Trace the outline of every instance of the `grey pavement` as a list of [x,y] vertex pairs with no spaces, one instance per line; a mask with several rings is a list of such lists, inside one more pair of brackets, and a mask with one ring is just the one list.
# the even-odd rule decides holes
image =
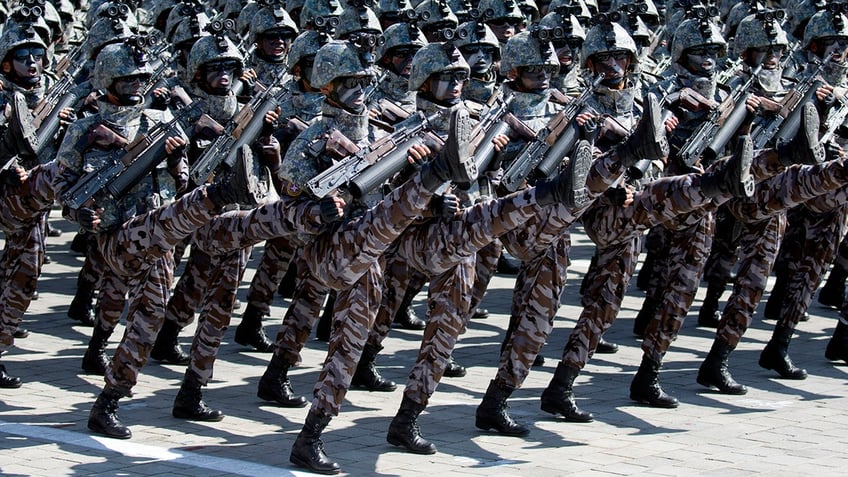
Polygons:
[[[394,330],[378,360],[384,375],[402,386],[391,394],[350,390],[341,415],[333,420],[324,435],[325,449],[347,475],[520,475],[524,476],[589,475],[844,475],[848,442],[846,366],[824,360],[823,351],[836,323],[836,311],[812,304],[810,322],[802,323],[790,349],[793,360],[811,373],[805,381],[786,381],[757,366],[758,355],[770,336],[774,324],[757,317],[730,362],[734,378],[750,387],[747,396],[723,396],[695,384],[696,372],[712,341],[713,330],[696,327],[697,312],[705,290],[701,289],[683,331],[668,353],[660,376],[664,389],[681,400],[679,409],[661,410],[635,404],[628,399],[629,385],[640,361],[639,341],[632,336],[633,320],[641,304],[642,293],[631,285],[619,318],[606,337],[622,346],[616,355],[595,355],[575,384],[578,405],[594,413],[597,421],[588,424],[566,423],[539,410],[539,396],[548,383],[580,309],[577,291],[593,248],[579,228],[575,231],[572,268],[554,331],[543,351],[547,364],[533,370],[522,389],[516,391],[510,401],[512,415],[533,429],[525,439],[479,432],[474,426],[474,412],[496,368],[499,348],[506,325],[514,278],[496,276],[482,305],[493,313],[489,319],[471,321],[453,356],[469,370],[465,378],[444,378],[419,422],[424,435],[438,446],[439,453],[429,456],[406,454],[385,443],[385,432],[401,400],[401,390],[420,343],[420,332]],[[214,379],[204,391],[206,402],[227,414],[219,423],[195,423],[172,418],[171,407],[184,371],[176,366],[147,363],[132,398],[122,400],[119,415],[135,436],[123,442],[91,435],[86,428],[88,412],[103,383],[102,378],[83,374],[79,365],[91,332],[65,316],[82,258],[69,251],[71,232],[48,240],[48,252],[54,263],[45,265],[39,285],[40,299],[32,304],[23,325],[33,333],[1,358],[9,371],[25,380],[20,390],[0,389],[0,475],[122,475],[308,475],[288,464],[288,455],[308,409],[281,409],[257,399],[256,386],[269,358],[232,342],[241,312],[236,311],[218,358]],[[326,353],[326,344],[311,339],[302,353],[302,365],[289,372],[296,392],[309,395]],[[278,296],[265,329],[273,335],[288,304]],[[256,248],[240,294],[242,299],[262,250]],[[414,302],[420,316],[426,311],[424,292]],[[180,341],[187,349],[194,326],[184,331]],[[122,328],[114,335],[108,351],[113,352]],[[65,221],[53,221],[67,231],[73,227]]]

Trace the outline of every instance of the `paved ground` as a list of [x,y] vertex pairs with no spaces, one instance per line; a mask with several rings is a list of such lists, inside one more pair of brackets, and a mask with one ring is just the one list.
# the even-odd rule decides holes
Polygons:
[[[829,364],[822,355],[835,323],[836,312],[813,304],[811,316],[792,343],[792,358],[811,373],[806,381],[782,381],[755,364],[774,324],[757,318],[731,361],[734,377],[751,388],[746,396],[722,396],[696,385],[695,374],[713,339],[710,330],[697,328],[694,318],[705,290],[700,291],[692,315],[666,359],[660,380],[682,403],[677,410],[659,410],[630,403],[627,389],[642,355],[631,333],[633,319],[641,303],[641,293],[631,287],[619,320],[606,337],[623,347],[617,355],[597,355],[575,383],[579,405],[595,413],[596,423],[576,424],[558,421],[539,410],[539,396],[550,379],[564,343],[579,312],[576,290],[593,248],[579,231],[576,235],[572,271],[555,330],[543,352],[548,364],[535,370],[510,401],[513,416],[533,427],[525,440],[483,433],[474,428],[474,411],[492,377],[510,302],[513,278],[498,276],[483,304],[493,313],[489,319],[472,321],[454,356],[470,370],[464,379],[445,378],[420,421],[422,432],[440,448],[433,457],[402,453],[385,443],[385,431],[401,399],[401,390],[390,393],[349,392],[342,415],[333,420],[324,437],[327,451],[349,475],[530,475],[534,476],[611,474],[700,475],[844,475],[848,398],[845,366]],[[0,390],[0,475],[29,475],[304,475],[288,463],[289,452],[307,409],[279,409],[255,398],[256,385],[269,357],[233,344],[231,330],[222,346],[215,379],[205,391],[206,401],[228,414],[221,423],[191,423],[172,418],[169,412],[184,370],[152,363],[145,368],[133,398],[121,401],[120,417],[135,433],[129,442],[91,436],[86,429],[87,414],[103,382],[101,378],[80,373],[80,363],[90,332],[64,316],[82,259],[67,251],[71,234],[49,239],[50,264],[46,265],[40,283],[41,298],[32,305],[23,325],[33,332],[2,358],[5,365],[26,382],[19,390]],[[378,361],[386,376],[402,384],[419,345],[420,332],[395,331]],[[325,344],[311,340],[303,354],[303,365],[290,372],[295,390],[308,395],[325,354]],[[266,328],[272,333],[288,302],[278,297]],[[256,250],[245,280],[249,280],[262,248]],[[415,302],[420,315],[425,310],[423,293]],[[186,330],[181,341],[187,345],[191,338]],[[70,225],[59,220],[55,221],[68,231]]]

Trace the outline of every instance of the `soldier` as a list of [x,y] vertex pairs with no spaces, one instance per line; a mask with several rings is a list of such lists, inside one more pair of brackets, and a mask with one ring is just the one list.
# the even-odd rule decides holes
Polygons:
[[580,67],[581,61],[580,55],[585,36],[585,30],[575,15],[569,13],[572,7],[562,6],[544,16],[540,22],[540,26],[553,29],[558,27],[563,29],[563,37],[552,39],[559,64],[559,72],[551,80],[552,87],[569,96],[579,96],[588,86],[582,76]]
[[[316,51],[330,40],[328,33],[312,30],[308,30],[301,33],[293,42],[287,60],[292,79],[283,86],[291,93],[286,96],[287,100],[282,104],[279,115],[281,127],[276,130],[275,135],[281,147],[281,154],[286,154],[288,146],[301,129],[301,124],[311,124],[320,117],[324,97],[317,88],[313,87],[310,80]],[[296,273],[296,268],[292,259],[297,247],[286,237],[278,237],[266,243],[263,254],[247,294],[247,306],[242,316],[242,322],[237,329],[237,334],[243,343],[252,343],[260,351],[272,351],[272,347],[261,326],[262,318],[270,314],[270,306],[278,286],[294,288],[294,283],[286,283],[285,277]],[[327,291],[314,293],[315,302],[307,305],[307,309],[316,311],[298,311],[302,313],[319,313]],[[287,312],[295,313],[294,308],[290,307]]]
[[[113,198],[105,194],[95,195],[94,202],[77,209],[67,208],[66,214],[95,235],[101,256],[111,271],[125,280],[130,293],[128,328],[106,373],[106,385],[92,408],[88,425],[92,431],[116,438],[131,438],[131,431],[121,424],[116,414],[118,399],[129,396],[164,318],[164,308],[172,274],[168,258],[174,245],[216,215],[224,205],[234,202],[255,200],[256,186],[246,175],[246,158],[239,161],[232,181],[199,189],[168,205],[160,205],[173,199],[178,181],[186,169],[182,152],[186,140],[170,134],[164,141],[169,164],[166,169],[156,169],[145,177],[124,196]],[[105,47],[98,56],[93,72],[93,86],[106,92],[100,101],[98,114],[73,123],[67,133],[57,156],[60,172],[53,183],[58,193],[64,194],[87,172],[100,168],[113,154],[139,134],[143,134],[163,118],[163,112],[137,108],[143,99],[141,89],[150,72],[140,37]]]
[[450,7],[446,0],[424,0],[415,7],[415,12],[422,21],[420,27],[428,42],[443,41],[443,31],[448,30],[454,30],[458,27],[459,23],[458,19]]
[[478,6],[479,10],[483,12],[491,10],[492,14],[486,21],[487,26],[491,28],[494,34],[502,45],[505,44],[508,39],[527,28],[526,19],[516,0],[481,0]]

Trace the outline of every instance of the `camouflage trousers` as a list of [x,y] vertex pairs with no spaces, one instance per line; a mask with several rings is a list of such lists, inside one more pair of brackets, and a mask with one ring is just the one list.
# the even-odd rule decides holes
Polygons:
[[733,269],[737,262],[737,254],[741,230],[741,224],[727,208],[725,203],[717,209],[715,214],[716,224],[711,250],[704,266],[704,280],[710,284],[726,284],[730,279]]
[[775,266],[777,274],[786,282],[780,294],[780,323],[787,328],[794,329],[807,311],[825,272],[832,261],[841,238],[845,235],[848,206],[843,205],[835,209],[823,211],[812,210],[814,200],[789,211],[787,231]]
[[725,340],[733,347],[737,345],[752,321],[754,312],[761,299],[773,264],[778,252],[786,227],[786,210],[821,196],[828,196],[827,200],[844,202],[848,196],[848,172],[841,161],[831,161],[813,166],[791,166],[782,173],[758,183],[753,197],[728,201],[728,210],[744,225],[740,241],[740,257],[736,281],[723,311],[716,336]]
[[[97,244],[97,236],[93,234],[87,234],[89,243],[87,255],[79,276],[78,280],[90,280],[90,283],[95,283],[98,291],[95,310],[96,326],[110,332],[116,327],[124,313],[129,290],[127,281],[121,276],[114,272],[107,264]],[[169,253],[163,257],[169,269],[174,270],[167,261],[172,260]]]
[[502,242],[497,238],[493,242],[479,250],[476,255],[475,268],[475,276],[474,285],[472,289],[471,299],[465,322],[467,323],[476,308],[480,305],[488,288],[489,284],[497,269],[498,262],[501,256],[503,248]]
[[266,242],[262,256],[250,285],[247,297],[247,302],[259,310],[261,314],[266,316],[270,314],[270,306],[273,301],[274,295],[288,268],[292,262],[292,258],[296,251],[296,247],[288,237],[279,237]]
[[601,337],[611,326],[618,314],[623,297],[636,266],[642,233],[657,224],[673,220],[679,215],[705,207],[713,207],[715,203],[727,200],[729,195],[710,199],[700,192],[700,175],[690,174],[659,179],[646,185],[645,189],[635,194],[633,203],[627,207],[617,206],[604,198],[598,200],[584,216],[583,221],[587,235],[597,245],[595,270],[587,283],[583,298],[583,311],[563,350],[562,361],[568,365],[582,369],[593,354]]
[[97,234],[98,246],[104,260],[111,270],[126,281],[128,296],[127,329],[105,373],[106,384],[127,396],[131,395],[141,369],[146,363],[156,337],[164,321],[165,310],[173,279],[172,258],[168,258],[177,243],[209,221],[215,214],[211,201],[206,198],[204,189],[198,189],[173,203],[129,220],[116,229]]
[[[430,280],[431,276],[429,272],[423,274],[410,267],[404,256],[398,256],[396,247],[394,245],[385,253],[383,266],[384,274],[382,303],[377,312],[374,323],[366,343],[376,349],[382,349],[382,343],[391,331],[395,315],[401,308],[405,292],[414,289],[421,290]],[[466,323],[469,317],[467,312],[463,318]],[[475,263],[479,266],[479,258]],[[475,278],[477,269],[475,265]],[[469,301],[473,300],[473,296]]]
[[657,315],[648,323],[642,345],[643,352],[654,361],[660,362],[677,336],[697,292],[703,272],[703,266],[709,254],[715,227],[714,213],[708,207],[679,217],[660,226],[670,231],[667,253],[663,255],[655,270],[655,274],[662,278],[656,294],[660,304]]
[[28,173],[28,178],[18,187],[6,186],[2,198],[3,205],[0,209],[0,227],[5,233],[5,246],[0,259],[0,270],[2,270],[2,289],[0,289],[0,353],[10,348],[14,341],[13,334],[17,329],[36,291],[38,278],[43,264],[45,249],[43,218],[43,211],[52,205],[54,198],[51,182],[55,172],[54,166],[50,163],[31,169]]
[[837,248],[835,263],[848,271],[848,236],[842,237],[842,239]]
[[275,353],[291,366],[302,363],[300,352],[308,340],[314,325],[321,313],[328,294],[330,290],[321,280],[311,273],[306,262],[299,251],[293,258],[298,271],[293,297],[284,317],[275,339]]

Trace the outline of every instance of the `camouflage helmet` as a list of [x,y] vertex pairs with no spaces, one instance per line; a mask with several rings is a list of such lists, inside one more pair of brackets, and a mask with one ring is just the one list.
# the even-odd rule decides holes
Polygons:
[[312,56],[325,44],[330,41],[330,37],[326,33],[322,33],[314,30],[304,30],[294,39],[290,47],[286,60],[286,65],[289,72],[305,57]]
[[826,10],[814,14],[810,19],[804,31],[803,40],[803,44],[804,48],[809,48],[811,43],[817,39],[825,37],[848,37],[848,19],[843,13],[836,13]]
[[246,37],[250,34],[251,24],[254,15],[258,12],[261,7],[256,1],[251,0],[246,3],[236,19],[236,25],[238,34],[242,37]]
[[45,49],[45,54],[42,60],[42,67],[48,67],[49,59],[46,53],[47,46],[44,40],[35,29],[31,23],[25,23],[13,21],[7,21],[5,28],[0,36],[0,60],[6,60],[7,56],[16,48],[28,45],[32,45],[41,47]]
[[729,39],[734,37],[739,24],[746,16],[756,12],[756,7],[746,1],[735,4],[731,9],[726,18],[724,32]]
[[336,29],[335,38],[340,39],[345,39],[350,35],[356,33],[368,33],[377,35],[382,34],[383,31],[376,13],[370,8],[364,7],[351,7],[345,8],[339,18],[339,24]]
[[539,25],[541,27],[551,29],[561,28],[566,39],[578,39],[584,41],[586,37],[586,32],[579,20],[575,15],[571,14],[565,17],[556,11],[551,11],[540,20]]
[[677,29],[672,41],[671,54],[673,62],[678,62],[688,48],[704,45],[719,45],[722,49],[721,56],[725,56],[727,52],[727,43],[722,36],[718,26],[709,20],[693,19],[684,20]]
[[588,67],[588,61],[592,55],[604,52],[618,50],[625,50],[631,53],[631,62],[635,64],[638,62],[637,50],[635,42],[626,29],[617,23],[613,22],[599,22],[590,28],[587,32],[583,45],[581,54],[584,67]]
[[106,90],[111,86],[115,79],[129,76],[145,74],[153,74],[144,51],[144,44],[147,40],[147,36],[135,36],[120,42],[106,45],[96,57],[90,80],[94,89]]
[[96,23],[101,18],[113,18],[120,17],[134,31],[138,31],[139,23],[135,13],[128,3],[121,0],[110,0],[100,4],[97,8],[91,9],[89,11],[90,24]]
[[793,2],[788,5],[788,12],[789,18],[787,25],[789,32],[795,37],[800,38],[804,36],[804,30],[807,23],[817,11],[819,11],[820,0],[802,0]]
[[[224,22],[217,20],[211,23],[207,28],[208,34],[201,37],[195,42],[190,51],[187,64],[187,69],[188,77],[193,79],[200,70],[203,64],[217,60],[234,60],[243,66],[244,59],[240,51],[232,41],[226,34],[227,27],[226,23],[233,20],[228,20]],[[235,72],[236,77],[241,75],[241,69]]]
[[552,0],[548,8],[548,15],[552,12],[557,12],[563,16],[570,14],[576,16],[581,23],[581,25],[587,25],[592,15],[591,11],[584,0]]
[[117,18],[99,18],[92,26],[88,33],[86,43],[89,49],[88,52],[90,59],[94,59],[105,45],[123,40],[132,37],[134,34],[126,23]]
[[310,25],[315,25],[317,22],[326,21],[333,17],[337,18],[342,14],[343,10],[339,0],[306,0],[304,3],[300,13],[300,27],[305,28]]
[[425,0],[415,7],[415,11],[422,20],[421,25],[421,30],[437,27],[446,24],[451,24],[450,28],[456,28],[459,24],[457,16],[453,12],[445,0]]
[[491,29],[485,23],[477,21],[470,21],[464,23],[457,28],[458,33],[453,43],[460,49],[465,46],[476,45],[486,45],[494,47],[494,60],[497,61],[501,59],[500,44],[497,38]]
[[29,1],[18,5],[10,11],[7,23],[15,22],[22,24],[29,24],[40,37],[45,44],[50,44],[52,41],[52,32],[51,28],[44,19],[44,8],[35,1]]
[[500,65],[500,73],[505,76],[514,69],[522,67],[537,66],[550,66],[559,67],[559,62],[549,36],[553,30],[536,28],[532,30],[521,32],[510,38],[505,44]]
[[644,20],[648,19],[651,24],[655,25],[659,23],[659,14],[656,6],[652,0],[613,0],[610,5],[609,12],[618,11],[624,17],[628,17],[633,14]]
[[428,43],[422,31],[415,26],[407,23],[402,22],[389,26],[383,34],[385,42],[378,46],[376,52],[376,56],[378,60],[383,58],[391,49],[397,47],[412,46],[423,47]]
[[733,43],[733,48],[734,56],[740,56],[746,50],[750,48],[766,47],[771,45],[788,47],[789,43],[788,37],[780,24],[780,20],[775,13],[783,11],[763,10],[755,14],[749,15],[742,20],[739,25],[736,32]]
[[538,23],[541,17],[539,8],[535,0],[518,0],[518,5],[524,16],[528,25]]
[[168,41],[174,42],[173,37],[176,29],[185,19],[190,17],[205,13],[205,8],[198,0],[182,0],[171,9],[167,18],[165,33]]
[[483,13],[490,20],[497,20],[506,18],[524,21],[525,17],[520,8],[516,0],[480,0],[478,7],[479,11]]
[[470,74],[470,67],[462,55],[453,43],[448,42],[446,43],[430,43],[419,50],[414,56],[409,81],[409,91],[418,91],[421,87],[431,75],[445,71],[461,69]]
[[249,44],[258,43],[260,35],[270,30],[283,30],[288,32],[293,40],[298,34],[299,29],[288,13],[283,7],[282,3],[278,2],[271,5],[260,8],[253,16],[250,25]]
[[336,78],[354,76],[376,76],[371,64],[366,61],[358,48],[350,42],[333,40],[322,46],[315,55],[311,81],[312,86],[319,89],[328,85]]
[[204,31],[211,21],[206,14],[201,12],[184,18],[176,27],[173,32],[171,39],[171,43],[176,47],[190,41],[193,41],[205,35]]
[[50,40],[54,41],[61,36],[63,29],[63,21],[57,8],[50,1],[46,1],[40,4],[44,10],[43,17],[48,26],[50,27],[51,33]]

